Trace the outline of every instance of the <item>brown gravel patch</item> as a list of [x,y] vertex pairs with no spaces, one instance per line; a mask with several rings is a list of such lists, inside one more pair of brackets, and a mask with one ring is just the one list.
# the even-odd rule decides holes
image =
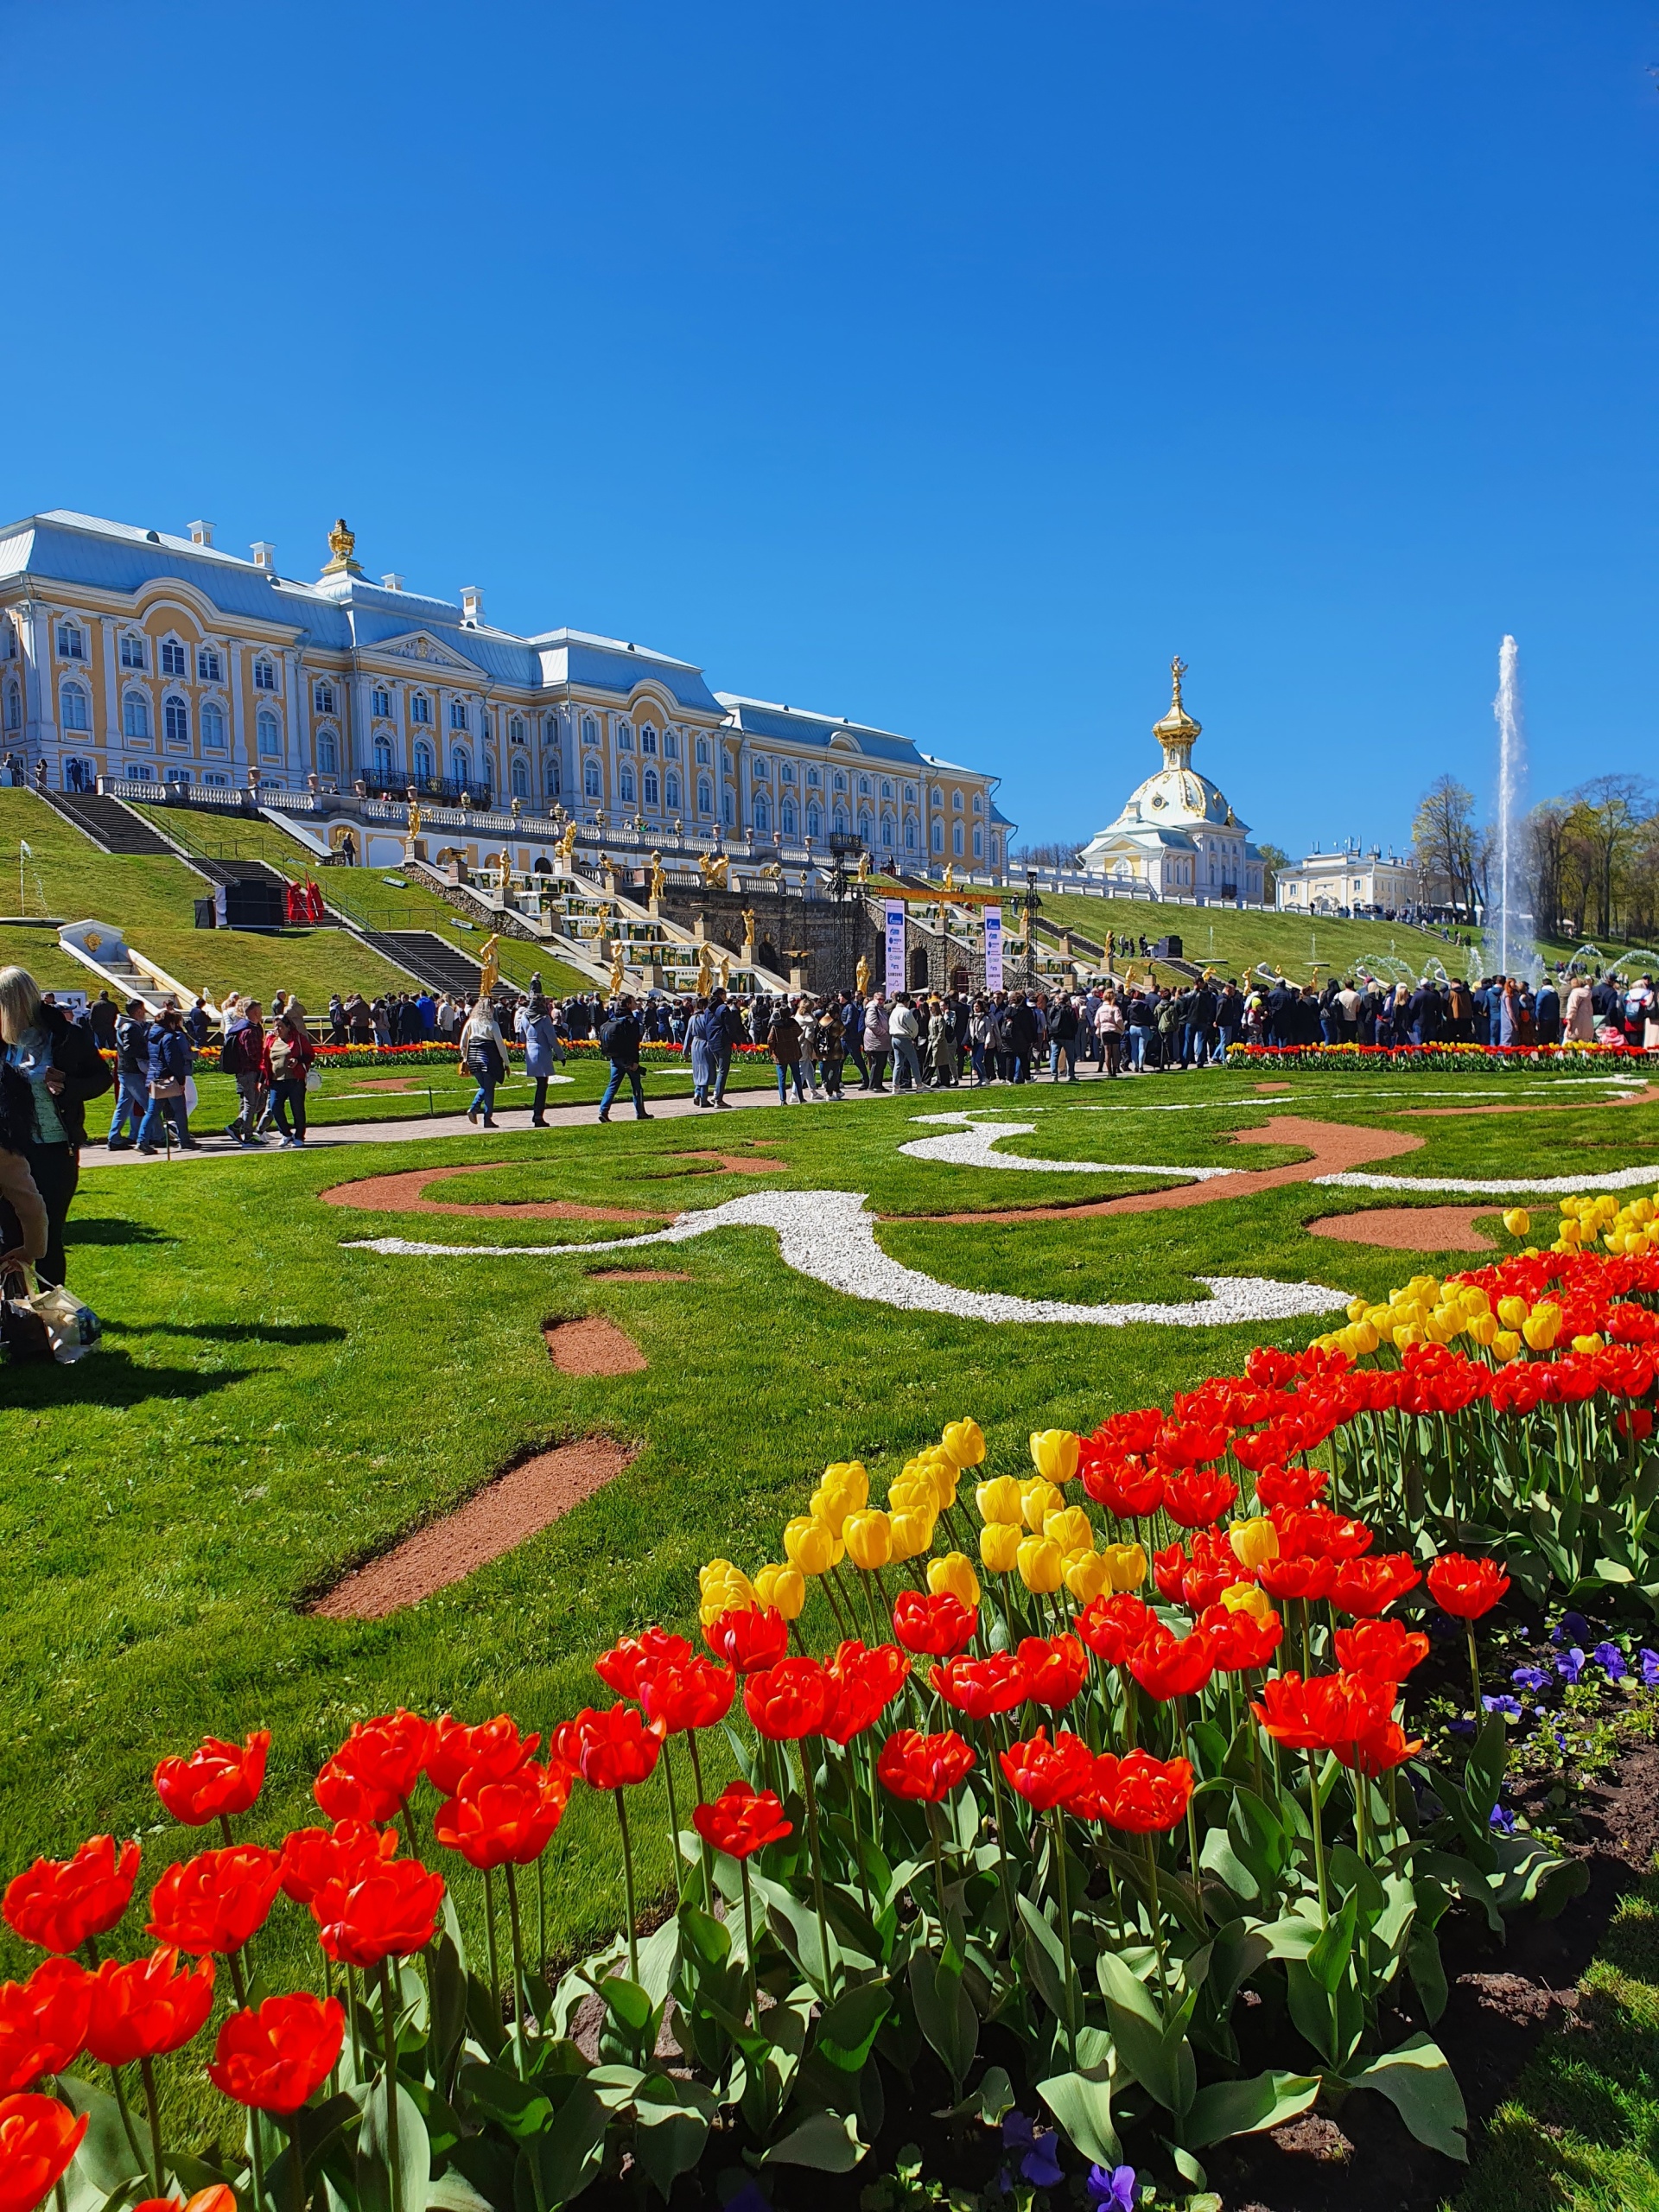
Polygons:
[[407,1093],[428,1087],[410,1077],[358,1077],[356,1085],[360,1090],[394,1093]]
[[579,1204],[572,1201],[536,1201],[478,1204],[427,1200],[422,1194],[428,1186],[460,1178],[496,1172],[496,1162],[479,1165],[418,1169],[360,1179],[328,1188],[319,1194],[327,1204],[368,1211],[497,1218],[634,1223],[654,1219],[659,1217],[633,1210]]
[[1290,1093],[1294,1087],[1290,1081],[1261,1081],[1252,1086],[1254,1091],[1260,1095]]
[[543,1331],[551,1360],[563,1374],[582,1376],[614,1376],[645,1370],[649,1363],[634,1342],[609,1319],[602,1315],[592,1315],[575,1319],[545,1324]]
[[961,1225],[1073,1218],[1195,1206],[1247,1196],[1262,1190],[1304,1182],[1421,1148],[1424,1140],[1414,1134],[1280,1116],[1259,1128],[1233,1132],[1232,1142],[1306,1147],[1311,1156],[1303,1161],[1262,1171],[1246,1171],[1202,1183],[1180,1185],[1159,1191],[1087,1202],[991,1211],[901,1217]]
[[1477,1222],[1495,1218],[1491,1207],[1380,1207],[1314,1219],[1304,1224],[1308,1233],[1349,1243],[1402,1251],[1490,1253],[1497,1240],[1477,1228]]
[[636,1455],[636,1450],[597,1435],[541,1452],[493,1480],[456,1510],[404,1539],[384,1555],[351,1572],[307,1610],[328,1619],[378,1619],[450,1586],[550,1526],[620,1474]]
[[671,1155],[677,1159],[710,1161],[727,1173],[742,1175],[755,1175],[783,1172],[789,1164],[779,1159],[752,1154],[733,1155],[713,1151],[686,1151]]
[[613,1268],[588,1270],[587,1280],[601,1282],[633,1283],[682,1282],[695,1280],[690,1272],[645,1268]]

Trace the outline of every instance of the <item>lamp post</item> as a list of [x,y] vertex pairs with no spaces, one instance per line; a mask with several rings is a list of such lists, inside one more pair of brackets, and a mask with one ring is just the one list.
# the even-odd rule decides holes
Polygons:
[[1043,904],[1036,891],[1036,871],[1028,868],[1026,873],[1027,888],[1023,902],[1026,953],[1025,964],[1027,991],[1034,988],[1035,976],[1035,958],[1034,918]]

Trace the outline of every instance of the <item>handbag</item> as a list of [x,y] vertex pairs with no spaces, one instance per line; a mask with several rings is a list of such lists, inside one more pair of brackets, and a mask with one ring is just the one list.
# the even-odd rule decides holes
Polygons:
[[41,1285],[32,1296],[28,1291],[26,1276],[21,1269],[9,1276],[0,1298],[0,1338],[11,1361],[51,1359],[63,1364],[73,1364],[97,1346],[101,1338],[101,1325],[95,1313],[61,1286]]
[[11,1363],[52,1359],[53,1344],[44,1322],[34,1311],[28,1294],[26,1281],[20,1273],[9,1276],[0,1290],[0,1343]]
[[183,1097],[186,1089],[184,1079],[175,1077],[162,1077],[152,1081],[149,1086],[151,1098],[163,1100]]

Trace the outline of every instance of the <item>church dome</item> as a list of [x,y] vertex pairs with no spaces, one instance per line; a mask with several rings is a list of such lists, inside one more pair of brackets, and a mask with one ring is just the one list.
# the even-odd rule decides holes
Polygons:
[[1235,821],[1230,804],[1217,785],[1191,767],[1166,766],[1147,779],[1130,794],[1119,819],[1128,820],[1138,817],[1141,822],[1158,827],[1186,827],[1203,823],[1224,826]]

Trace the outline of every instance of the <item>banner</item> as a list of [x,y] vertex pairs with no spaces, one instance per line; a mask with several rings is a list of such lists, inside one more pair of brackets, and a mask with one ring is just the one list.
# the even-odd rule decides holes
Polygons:
[[887,900],[885,904],[885,931],[886,945],[885,988],[889,995],[906,989],[906,906],[902,901]]
[[1000,906],[988,906],[982,910],[985,980],[985,988],[988,992],[997,992],[1004,988],[1003,973],[1002,924]]

